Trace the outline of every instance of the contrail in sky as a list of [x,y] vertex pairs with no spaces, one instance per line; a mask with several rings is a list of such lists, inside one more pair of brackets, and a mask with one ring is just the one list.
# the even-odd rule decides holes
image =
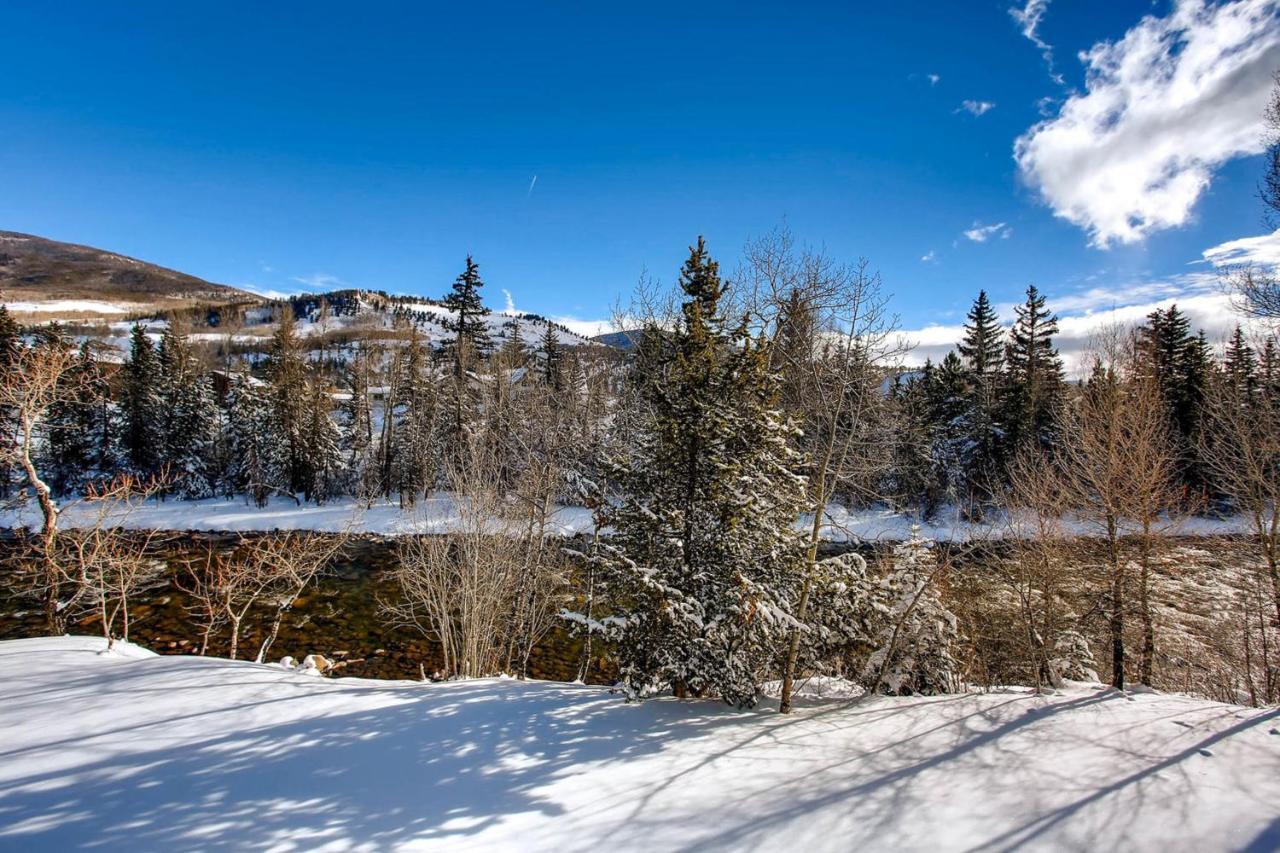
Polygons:
[[532,179],[529,186],[526,196],[526,198],[530,197],[536,183],[538,176],[535,174]]

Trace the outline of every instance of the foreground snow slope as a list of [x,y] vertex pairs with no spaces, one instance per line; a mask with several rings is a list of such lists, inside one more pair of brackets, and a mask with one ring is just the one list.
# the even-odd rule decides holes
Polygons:
[[664,700],[629,706],[599,687],[493,680],[434,685],[313,678],[271,667],[213,659],[151,656],[139,650],[100,656],[101,641],[83,637],[0,642],[0,848],[5,850],[366,849],[417,847],[445,849],[1012,849],[1274,850],[1280,843],[1280,739],[1277,714],[1169,696],[1123,695],[1084,686],[1050,698],[1015,693],[812,705],[787,718],[770,711],[739,712],[709,703]]

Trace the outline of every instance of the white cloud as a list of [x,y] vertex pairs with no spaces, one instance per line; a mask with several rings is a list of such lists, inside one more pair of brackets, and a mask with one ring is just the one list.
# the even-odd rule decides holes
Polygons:
[[1140,241],[1153,232],[1185,224],[1217,167],[1233,158],[1262,151],[1262,114],[1280,58],[1280,0],[1243,0],[1210,6],[1204,0],[1179,0],[1167,17],[1146,16],[1117,42],[1100,42],[1079,56],[1086,68],[1085,92],[1068,96],[1056,116],[1034,125],[1015,142],[1014,155],[1023,177],[1059,216],[1085,229],[1096,247]]
[[1038,34],[1039,27],[1047,11],[1050,0],[1027,0],[1024,7],[1011,7],[1008,11],[1017,23],[1023,36],[1030,41],[1039,49],[1054,82],[1063,84],[1062,76],[1054,72],[1053,48]]
[[933,73],[927,74],[927,78],[931,86],[936,86],[941,78],[939,74]]
[[1256,266],[1268,268],[1280,268],[1280,229],[1270,234],[1232,240],[1207,249],[1203,253],[1203,258],[1216,267],[1247,266]]
[[1012,233],[1012,228],[1003,222],[990,225],[983,225],[976,220],[971,228],[963,232],[963,236],[973,242],[983,243],[995,236],[1006,240]]
[[509,290],[504,288],[500,290],[504,296],[505,301],[504,314],[513,315],[517,313],[513,297]]
[[932,249],[920,258],[921,262],[926,263],[932,263],[936,261],[936,251]]
[[956,112],[963,110],[975,116],[981,116],[992,109],[996,106],[995,102],[971,100],[964,100]]

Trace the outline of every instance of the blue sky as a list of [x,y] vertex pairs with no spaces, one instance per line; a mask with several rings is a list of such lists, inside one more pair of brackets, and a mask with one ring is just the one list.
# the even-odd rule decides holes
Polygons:
[[[1034,281],[1069,315],[1206,294],[1204,252],[1229,241],[1268,234],[1255,193],[1260,170],[1261,109],[1280,58],[1280,26],[1274,1],[1096,2],[1089,0],[979,2],[640,4],[14,4],[6,9],[0,97],[0,227],[109,248],[219,281],[275,289],[349,285],[439,296],[474,252],[498,308],[507,289],[520,309],[584,320],[603,318],[644,271],[670,281],[698,233],[731,268],[745,241],[786,221],[797,237],[847,259],[865,256],[880,270],[905,327],[954,326],[980,287],[1009,304]],[[1237,256],[1273,247],[1247,243]]]

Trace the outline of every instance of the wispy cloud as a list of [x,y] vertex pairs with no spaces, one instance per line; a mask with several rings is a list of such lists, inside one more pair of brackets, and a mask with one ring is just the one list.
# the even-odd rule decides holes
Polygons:
[[936,250],[931,249],[924,255],[920,258],[921,262],[926,263],[932,263],[936,261]]
[[[1263,149],[1262,115],[1280,59],[1280,7],[1275,0],[1243,0],[1210,4],[1200,0],[1177,0],[1166,16],[1147,15],[1116,42],[1100,42],[1080,55],[1086,71],[1085,91],[1068,96],[1054,116],[1033,126],[1016,141],[1014,153],[1022,177],[1060,217],[1083,228],[1096,247],[1139,242],[1154,232],[1184,225],[1220,165],[1236,157],[1257,153]],[[1038,24],[1035,2],[1022,9]]]
[[1023,7],[1011,7],[1008,11],[1018,25],[1023,36],[1034,44],[1039,50],[1049,70],[1050,76],[1056,83],[1063,84],[1063,78],[1054,71],[1053,48],[1039,35],[1039,27],[1048,9],[1049,0],[1028,0]]
[[1012,235],[1012,228],[1003,222],[983,226],[979,221],[975,221],[972,227],[963,232],[963,236],[972,242],[983,243],[995,237],[1006,239]]
[[530,197],[533,191],[538,179],[538,175],[534,174],[530,183],[526,194],[526,198]]
[[966,111],[976,117],[980,117],[996,107],[995,102],[965,99],[955,112]]
[[1232,240],[1207,249],[1203,253],[1203,259],[1216,267],[1249,266],[1262,267],[1271,269],[1280,268],[1280,229],[1270,234]]
[[516,309],[513,297],[510,291],[504,288],[500,290],[504,296],[505,302],[505,307],[503,313],[510,315],[518,313]]
[[321,272],[309,275],[292,277],[291,280],[313,290],[321,291],[350,288],[352,285],[335,275]]
[[941,78],[939,74],[935,73],[926,74],[926,78],[929,82],[931,86],[936,86]]

